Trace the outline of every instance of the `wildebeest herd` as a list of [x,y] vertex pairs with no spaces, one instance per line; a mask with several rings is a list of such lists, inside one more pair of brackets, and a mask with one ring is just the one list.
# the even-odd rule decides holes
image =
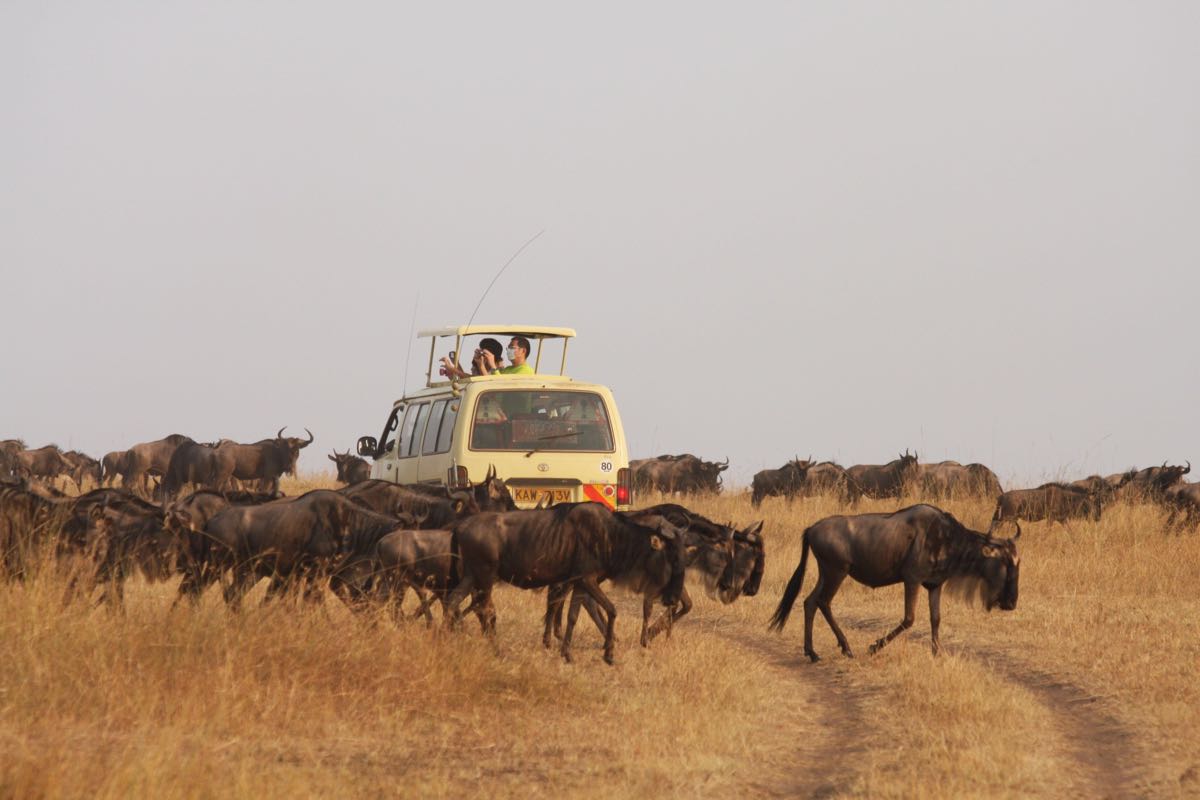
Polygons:
[[[689,571],[723,604],[757,594],[766,562],[761,522],[743,528],[715,522],[675,502],[622,513],[594,503],[571,503],[519,511],[504,480],[491,469],[482,481],[457,489],[425,484],[404,486],[369,478],[369,464],[348,453],[332,453],[342,487],[283,497],[279,478],[295,471],[298,455],[314,438],[285,437],[283,428],[275,436],[246,445],[228,440],[201,444],[179,433],[95,458],[49,446],[29,450],[19,439],[0,441],[0,571],[6,580],[21,580],[46,559],[68,569],[68,591],[120,604],[126,578],[137,571],[150,581],[179,580],[176,601],[196,602],[208,587],[220,583],[225,602],[236,610],[249,589],[266,577],[268,599],[291,593],[318,600],[326,587],[356,612],[388,608],[394,616],[432,619],[431,604],[440,603],[447,624],[455,627],[468,612],[476,616],[485,635],[495,637],[497,615],[492,592],[499,581],[524,589],[547,589],[543,643],[559,637],[561,656],[570,661],[572,635],[580,610],[586,611],[604,638],[604,659],[613,662],[616,608],[602,587],[605,581],[628,588],[642,598],[641,644],[670,629],[692,606],[684,580]],[[1115,497],[1135,497],[1170,508],[1169,526],[1194,527],[1200,520],[1200,485],[1184,483],[1188,466],[1164,466],[1004,492],[993,472],[981,464],[922,464],[906,451],[888,464],[849,466],[798,458],[754,476],[749,499],[757,507],[766,497],[832,496],[852,506],[862,498],[898,498],[912,489],[934,499],[966,494],[996,498],[990,531],[971,531],[944,510],[923,503],[889,514],[838,515],[821,520],[803,531],[801,560],[770,623],[781,629],[800,591],[810,550],[818,563],[818,582],[805,601],[805,653],[815,660],[811,626],[819,609],[847,655],[852,651],[831,613],[830,602],[847,575],[869,586],[905,584],[905,614],[899,626],[872,646],[872,653],[911,625],[920,586],[929,592],[933,648],[937,652],[941,587],[965,584],[990,608],[1014,609],[1018,592],[1020,521],[1096,519]],[[635,489],[690,495],[721,492],[721,473],[729,465],[683,454],[633,462]],[[1017,529],[1012,539],[995,538],[992,529],[1011,522]],[[418,600],[415,612],[401,611],[409,588]],[[57,487],[66,478],[81,493],[69,496]]]

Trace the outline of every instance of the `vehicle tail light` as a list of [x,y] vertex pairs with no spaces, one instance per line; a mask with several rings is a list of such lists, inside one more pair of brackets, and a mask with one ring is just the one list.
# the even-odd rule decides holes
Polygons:
[[628,505],[632,504],[632,491],[630,483],[630,470],[627,468],[620,468],[617,474],[616,503],[619,505]]

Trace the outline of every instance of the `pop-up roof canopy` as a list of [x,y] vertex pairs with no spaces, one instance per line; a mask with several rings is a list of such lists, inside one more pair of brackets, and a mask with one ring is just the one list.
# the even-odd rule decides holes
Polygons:
[[438,340],[442,338],[455,337],[454,351],[457,362],[461,356],[462,339],[467,336],[494,336],[507,339],[517,335],[536,341],[535,352],[530,355],[535,373],[539,372],[543,341],[549,339],[562,339],[563,347],[559,375],[564,376],[568,340],[577,336],[573,328],[530,325],[473,324],[419,331],[418,338],[431,338],[431,347],[427,373],[427,386],[444,385],[450,381],[434,381],[434,367]]
[[573,338],[577,335],[573,328],[523,325],[495,325],[473,324],[468,325],[421,331],[417,334],[420,338],[495,334],[510,337],[516,335],[522,335],[529,339],[558,338]]

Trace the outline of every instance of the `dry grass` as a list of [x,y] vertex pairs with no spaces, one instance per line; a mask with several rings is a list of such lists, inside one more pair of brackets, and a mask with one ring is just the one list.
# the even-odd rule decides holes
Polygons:
[[[1149,507],[1115,507],[1098,523],[1028,526],[1022,541],[1022,587],[1018,611],[989,614],[949,598],[943,605],[943,656],[929,655],[927,616],[875,658],[843,659],[822,620],[816,626],[817,666],[800,659],[801,616],[777,637],[764,626],[799,558],[800,535],[807,524],[842,509],[830,501],[768,502],[756,513],[745,496],[731,495],[688,503],[720,521],[766,519],[768,567],[760,596],[725,607],[699,596],[693,616],[645,652],[637,644],[637,605],[628,597],[619,603],[617,667],[601,663],[598,634],[584,621],[577,634],[576,663],[568,666],[539,646],[543,595],[507,589],[498,592],[499,657],[471,625],[461,634],[353,617],[332,598],[319,608],[249,603],[242,615],[230,615],[211,592],[198,609],[170,610],[174,586],[134,583],[125,614],[62,602],[62,582],[49,574],[0,592],[0,796],[55,796],[444,795],[542,796],[747,795],[962,796],[1140,794],[1171,796],[1200,793],[1200,598],[1200,535],[1164,536],[1161,513]],[[903,604],[898,586],[873,592],[848,581],[833,606],[858,652],[899,619]],[[967,524],[983,528],[991,508],[970,501],[946,504]],[[317,476],[284,486],[290,494],[330,482]],[[860,510],[893,509],[895,504],[864,503]]]

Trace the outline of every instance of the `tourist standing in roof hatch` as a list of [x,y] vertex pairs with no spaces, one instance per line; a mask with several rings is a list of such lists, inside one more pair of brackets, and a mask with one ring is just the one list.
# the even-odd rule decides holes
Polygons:
[[512,338],[505,353],[511,365],[497,370],[497,374],[534,374],[534,369],[526,362],[531,348],[528,338],[519,335]]

